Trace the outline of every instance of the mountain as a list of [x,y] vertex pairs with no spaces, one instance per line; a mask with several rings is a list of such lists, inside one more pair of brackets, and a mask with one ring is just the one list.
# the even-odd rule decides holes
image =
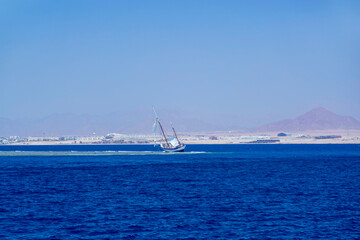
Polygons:
[[311,130],[338,130],[336,129],[350,130],[351,129],[360,130],[360,122],[352,117],[348,116],[342,116],[332,113],[324,108],[320,107],[312,110],[294,119],[290,119],[276,122],[265,125],[259,127],[254,129],[253,131],[258,132],[279,132],[283,131],[290,132],[295,132]]
[[[100,115],[60,114],[53,114],[43,118],[29,120],[29,119],[12,120],[4,118],[0,118],[0,136],[19,136],[23,137],[32,136],[88,136],[94,133],[97,135],[105,135],[109,133],[136,134],[152,134],[152,126],[154,121],[151,109],[139,109],[125,112],[115,112],[110,114]],[[323,108],[318,108],[306,113],[295,119],[291,119],[268,124],[254,129],[255,132],[294,132],[310,130],[360,129],[360,122],[351,117],[339,116]],[[238,125],[242,118],[238,116],[231,117],[222,115],[202,116],[179,109],[159,109],[158,113],[166,130],[170,131],[170,121],[179,133],[224,131],[244,129]]]
[[[0,136],[19,136],[23,137],[32,136],[63,136],[72,135],[85,136],[94,134],[103,135],[115,132],[125,134],[152,134],[152,127],[154,120],[151,110],[136,110],[128,112],[119,112],[103,115],[92,115],[66,114],[54,114],[43,118],[31,120],[12,120],[4,118],[0,118]],[[184,132],[192,132],[215,131],[220,129],[215,125],[202,120],[202,118],[197,118],[188,113],[183,112],[179,110],[172,110],[166,109],[158,111],[160,117],[165,128],[170,130],[170,121],[172,121],[176,129],[179,133]]]

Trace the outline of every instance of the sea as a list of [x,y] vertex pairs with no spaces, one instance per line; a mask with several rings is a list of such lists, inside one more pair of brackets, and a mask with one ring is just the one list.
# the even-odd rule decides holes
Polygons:
[[236,144],[230,145],[188,145],[185,153],[165,153],[150,145],[7,146],[0,146],[0,239],[360,239],[360,144],[298,144]]

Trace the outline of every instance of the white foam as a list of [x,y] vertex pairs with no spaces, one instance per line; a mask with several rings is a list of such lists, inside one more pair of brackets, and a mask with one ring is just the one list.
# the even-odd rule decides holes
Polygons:
[[0,156],[115,156],[120,155],[118,156],[125,155],[178,155],[201,154],[207,153],[205,152],[199,152],[201,151],[193,152],[170,152],[148,151],[0,151]]

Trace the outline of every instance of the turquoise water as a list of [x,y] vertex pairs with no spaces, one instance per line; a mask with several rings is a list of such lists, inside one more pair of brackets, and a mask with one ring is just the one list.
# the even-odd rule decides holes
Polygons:
[[0,239],[7,239],[272,239],[356,239],[360,237],[360,145],[280,145],[189,145],[185,153],[168,154],[156,151],[152,146],[15,146],[0,146]]

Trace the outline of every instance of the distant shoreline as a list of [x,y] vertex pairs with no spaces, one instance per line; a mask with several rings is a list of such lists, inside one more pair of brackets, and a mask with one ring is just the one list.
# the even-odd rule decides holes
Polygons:
[[[360,130],[319,130],[315,131],[293,132],[244,132],[234,131],[222,132],[200,133],[185,133],[179,134],[180,141],[186,144],[360,144]],[[0,136],[0,146],[9,146],[14,145],[23,146],[50,145],[48,146],[65,145],[153,145],[154,139],[152,135],[130,135],[115,133],[114,133],[103,136],[80,136],[58,137],[30,137],[24,138],[15,136],[6,138]],[[162,140],[158,136],[157,141]]]
[[[198,143],[194,142],[190,143],[184,142],[184,144],[189,145],[320,145],[325,144],[323,145],[333,144],[337,145],[356,144],[360,144],[360,140],[359,142],[333,142],[327,141],[329,142],[295,142],[297,143],[291,142],[286,142],[264,143],[260,143],[242,142],[234,143],[208,142],[204,142]],[[131,146],[140,145],[149,146],[153,146],[153,144],[144,144],[140,143],[128,144],[108,143],[104,144],[78,143],[80,144],[69,143],[45,144],[41,143],[33,144],[22,144],[18,143],[16,144],[1,144],[0,147],[4,146]]]

